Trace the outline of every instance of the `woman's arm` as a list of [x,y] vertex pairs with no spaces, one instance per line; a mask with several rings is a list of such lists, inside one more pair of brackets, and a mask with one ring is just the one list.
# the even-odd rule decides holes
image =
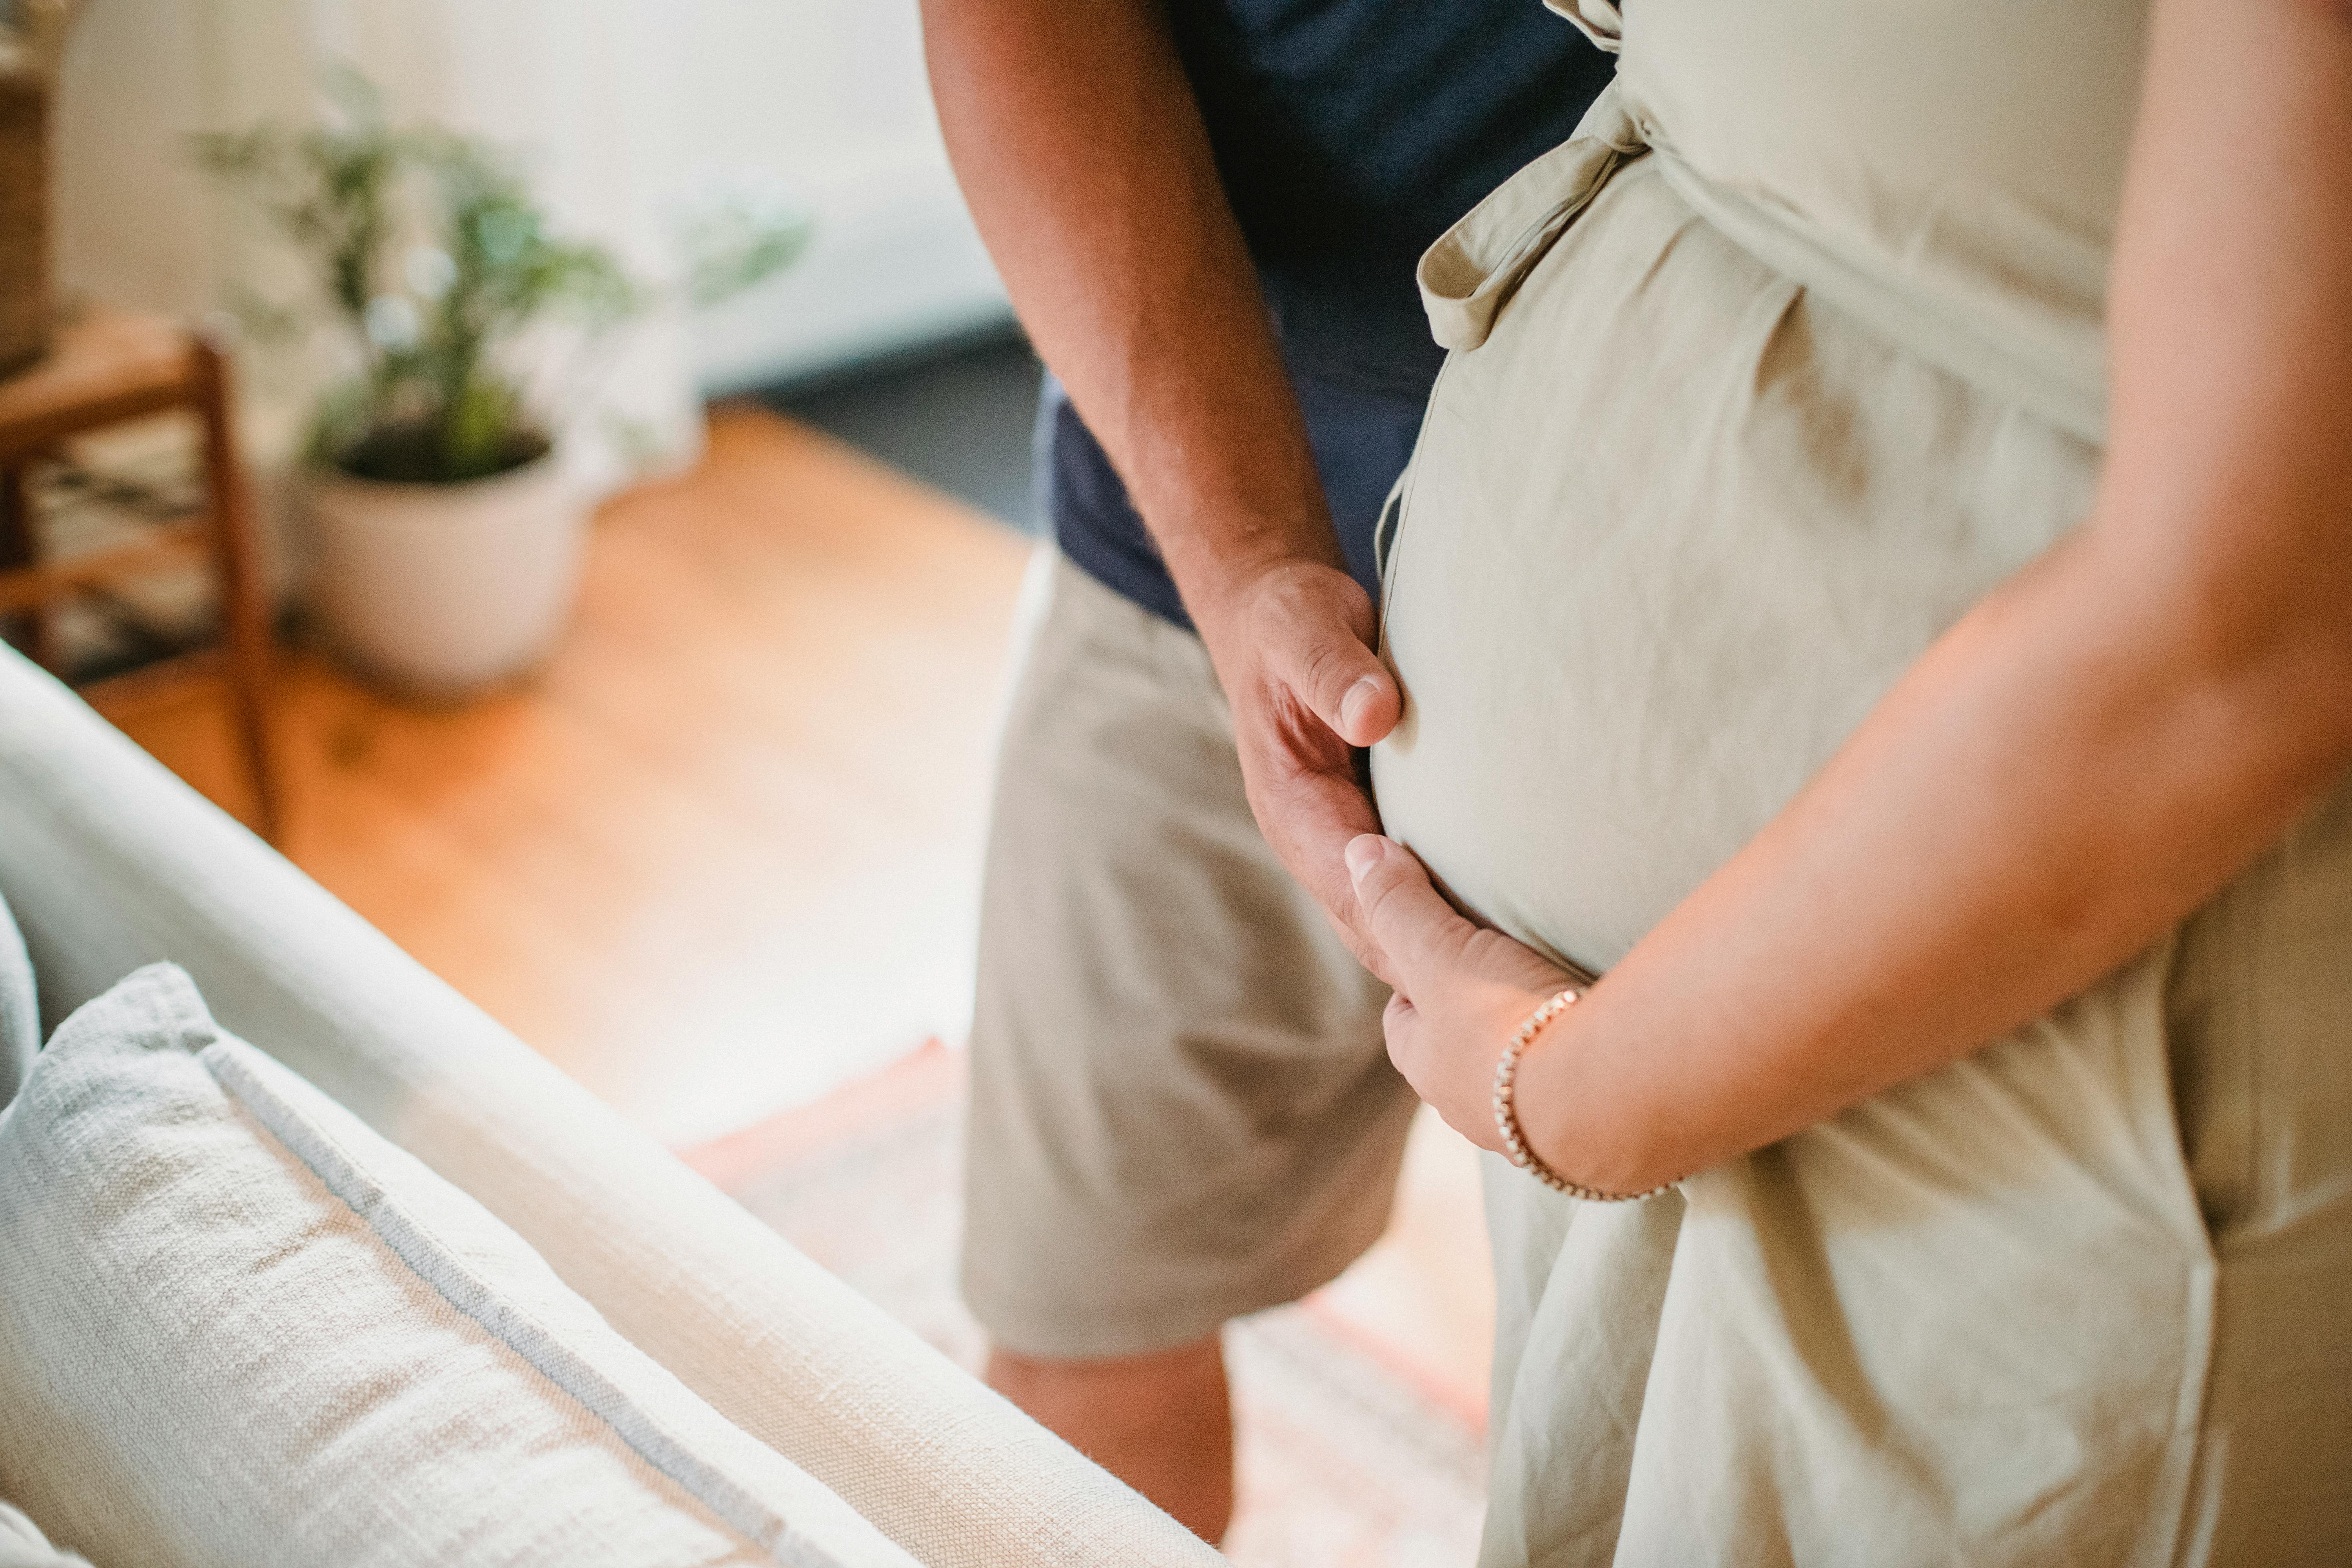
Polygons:
[[[2352,763],[2352,4],[2345,0],[2158,0],[2110,292],[2111,438],[2093,516],[2072,537],[1983,602],[1927,652],[1792,805],[1649,934],[1521,1063],[1517,1106],[1535,1151],[1568,1177],[1613,1191],[1640,1191],[1813,1124],[1877,1090],[1944,1065],[2086,988],[2215,893]],[[1371,926],[1411,998],[1391,1015],[1391,1052],[1455,1125],[1492,1147],[1485,1081],[1503,1038],[1548,981],[1444,910],[1408,855],[1368,839],[1350,849]]]

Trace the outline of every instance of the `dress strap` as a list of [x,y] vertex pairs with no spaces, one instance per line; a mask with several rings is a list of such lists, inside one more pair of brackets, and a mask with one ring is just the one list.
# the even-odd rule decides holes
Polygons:
[[[1897,345],[2096,446],[2105,440],[2104,336],[2095,324],[1990,319],[1914,277],[1859,255],[1761,193],[1731,188],[1699,173],[1682,157],[1667,133],[1627,93],[1622,78],[1598,96],[1570,139],[1521,168],[1438,238],[1420,258],[1416,277],[1433,338],[1449,352],[1477,349],[1520,284],[1620,167],[1636,158],[1655,154],[1667,182],[1700,218],[1772,269],[1854,316]],[[1589,16],[1609,9],[1602,0],[1547,0]]]
[[1614,82],[1595,100],[1571,139],[1524,166],[1439,237],[1422,257],[1415,274],[1435,342],[1448,350],[1472,350],[1485,342],[1497,313],[1526,276],[1622,163],[1646,150]]
[[1622,33],[1622,17],[1620,5],[1612,0],[1543,0],[1547,8],[1569,20],[1588,37],[1595,46],[1605,52],[1619,52]]

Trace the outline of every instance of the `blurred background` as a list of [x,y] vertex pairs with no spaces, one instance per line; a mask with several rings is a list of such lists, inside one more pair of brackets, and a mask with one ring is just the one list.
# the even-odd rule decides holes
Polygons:
[[[342,894],[410,901],[360,907],[509,1023],[677,1142],[793,1103],[930,1035],[958,1036],[985,732],[1031,514],[1027,449],[1039,375],[959,198],[929,104],[912,5],[704,0],[656,6],[620,0],[95,0],[75,11],[50,95],[51,251],[57,304],[229,327],[239,340],[236,422],[272,620],[299,650],[273,691],[281,847]],[[735,195],[787,208],[806,237],[790,264],[708,307],[663,296],[604,334],[593,380],[548,410],[573,489],[613,504],[599,534],[635,535],[656,556],[610,585],[592,547],[563,636],[509,680],[367,667],[315,610],[343,589],[323,582],[301,459],[323,380],[313,344],[286,345],[256,316],[306,308],[307,261],[240,189],[199,166],[200,133],[333,123],[342,78],[371,83],[388,124],[457,132],[512,160],[553,233],[598,245],[652,289],[679,279],[684,214]],[[965,645],[904,648],[951,684],[911,709],[887,688],[848,686],[895,777],[880,799],[843,757],[836,815],[858,800],[909,866],[888,897],[846,871],[848,824],[823,836],[780,781],[740,828],[712,887],[663,848],[642,876],[578,888],[482,931],[452,903],[486,904],[515,845],[454,841],[472,885],[424,876],[423,843],[393,841],[350,803],[394,786],[442,793],[378,805],[432,840],[467,795],[549,837],[548,857],[589,856],[593,835],[646,830],[618,778],[555,811],[524,811],[526,760],[460,748],[519,745],[533,700],[562,710],[569,674],[600,635],[662,635],[636,673],[677,703],[702,666],[803,685],[856,658],[847,641],[811,635],[842,599],[793,572],[724,645],[689,601],[731,546],[770,553],[873,552],[873,562],[826,563],[902,595],[960,552],[988,564],[949,573],[953,615],[908,600],[904,639],[874,612],[860,629],[885,648],[961,629]],[[50,656],[115,716],[231,808],[254,816],[253,788],[199,688],[118,679],[210,632],[218,607],[201,568],[46,611]],[[108,533],[107,499],[158,513],[200,482],[192,436],[166,418],[85,438],[83,472],[35,474],[47,532]],[[640,1016],[647,981],[690,956],[728,977],[690,1030]],[[744,1028],[761,1042],[708,1090],[674,1057],[647,1072],[630,1042],[658,1032],[715,1057]],[[770,717],[715,705],[699,714],[702,743],[759,771]],[[828,430],[939,492],[897,490],[835,448],[805,455],[809,430]],[[628,746],[630,718],[607,693],[577,743]],[[822,1054],[767,1049],[768,1021],[789,1016],[828,1041]],[[781,852],[824,842],[826,864],[753,864],[751,842]],[[575,946],[592,984],[516,951]],[[831,495],[832,466],[873,482],[873,494]],[[751,983],[731,948],[773,948]],[[639,949],[614,950],[597,921],[627,925]],[[888,986],[864,982],[851,952],[887,969]],[[400,243],[376,285],[399,293]],[[652,602],[671,573],[681,602]],[[694,763],[672,756],[681,795]],[[568,758],[565,783],[597,778]],[[673,928],[663,905],[698,912]],[[706,931],[721,909],[740,924]]]
[[[958,196],[929,106],[913,0],[0,0],[0,316],[39,340],[0,344],[0,629],[150,751],[484,1008],[815,1256],[970,1364],[981,1347],[953,1290],[961,1069],[992,737],[1038,530],[1028,453],[1042,378]],[[1478,1521],[1491,1288],[1467,1148],[1433,1124],[1419,1130],[1391,1236],[1333,1288],[1234,1331],[1244,1480],[1231,1553],[1245,1563],[1412,1564],[1466,1561]],[[218,408],[200,367],[217,351],[229,392]]]
[[83,7],[62,66],[56,104],[57,266],[65,283],[108,299],[191,314],[216,308],[265,258],[262,238],[183,153],[190,134],[310,112],[328,68],[352,66],[380,85],[397,115],[484,136],[524,153],[537,194],[566,230],[608,242],[636,267],[658,273],[677,265],[665,245],[667,216],[709,184],[747,178],[780,183],[805,202],[815,221],[815,241],[790,273],[667,332],[640,332],[625,395],[631,408],[681,442],[700,395],[769,387],[898,350],[1009,326],[1003,295],[959,200],[929,105],[914,6],[835,0],[682,0],[659,6],[612,0],[100,0]]

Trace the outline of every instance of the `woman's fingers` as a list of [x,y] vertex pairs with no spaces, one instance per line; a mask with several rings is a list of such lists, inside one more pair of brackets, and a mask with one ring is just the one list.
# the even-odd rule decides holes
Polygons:
[[1419,859],[1402,847],[1378,834],[1364,834],[1349,841],[1344,853],[1367,933],[1381,946],[1398,989],[1411,995],[1439,971],[1458,962],[1479,930],[1453,909],[1437,892]]
[[1419,1058],[1421,1015],[1402,991],[1393,991],[1383,1011],[1383,1035],[1391,1061],[1411,1080]]
[[1512,1027],[1566,982],[1568,977],[1537,952],[1500,931],[1482,929],[1462,915],[1438,890],[1417,856],[1379,834],[1362,834],[1349,840],[1344,855],[1367,934],[1380,945],[1396,987],[1382,1020],[1391,1061],[1421,1097],[1457,1131],[1485,1149],[1500,1147],[1490,1110],[1494,1063]]
[[1439,1001],[1438,990],[1449,981],[1476,989],[1496,987],[1547,993],[1569,983],[1569,976],[1545,956],[1499,931],[1485,928],[1462,914],[1438,889],[1414,853],[1378,834],[1362,834],[1349,840],[1344,855],[1365,935],[1379,945],[1386,963],[1381,976],[1425,1007]]

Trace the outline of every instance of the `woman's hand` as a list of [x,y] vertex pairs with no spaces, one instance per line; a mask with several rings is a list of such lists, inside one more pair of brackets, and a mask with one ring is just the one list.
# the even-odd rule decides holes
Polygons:
[[1368,833],[1349,841],[1345,856],[1367,934],[1379,944],[1395,990],[1383,1016],[1389,1056],[1417,1093],[1454,1128],[1482,1149],[1502,1152],[1492,1104],[1493,1076],[1502,1049],[1518,1026],[1549,998],[1573,983],[1572,978],[1521,942],[1465,919],[1437,892],[1421,861],[1401,844]]

